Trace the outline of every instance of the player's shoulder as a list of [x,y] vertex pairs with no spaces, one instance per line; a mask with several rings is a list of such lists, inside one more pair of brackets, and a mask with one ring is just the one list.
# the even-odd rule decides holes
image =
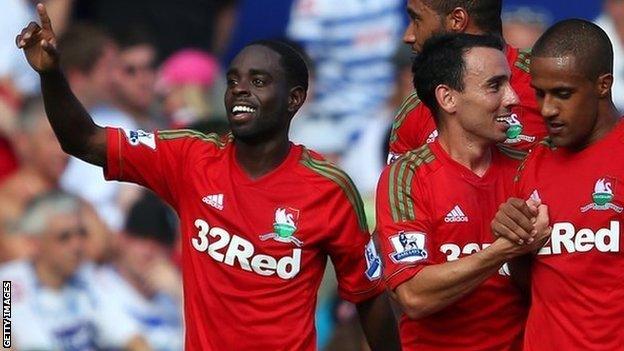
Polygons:
[[507,48],[508,52],[507,54],[509,61],[510,65],[514,72],[512,73],[516,74],[529,75],[530,73],[530,65],[532,54],[532,48],[523,49],[519,49],[514,47],[508,46]]
[[303,146],[297,146],[302,149],[299,163],[303,171],[303,175],[306,185],[315,187],[320,191],[316,192],[321,196],[339,196],[345,198],[354,209],[357,215],[362,228],[367,228],[363,204],[360,194],[350,176],[335,164],[329,161],[318,153]]
[[396,187],[399,185],[411,187],[415,183],[419,182],[437,170],[440,166],[432,149],[431,144],[426,144],[418,148],[403,154],[383,170],[381,179],[386,183],[388,187]]
[[388,171],[391,172],[409,171],[424,176],[436,169],[432,166],[437,165],[435,153],[433,152],[431,144],[427,143],[413,150],[407,152],[397,159],[393,164],[388,167]]
[[416,92],[414,92],[407,96],[404,100],[397,111],[395,115],[394,120],[392,126],[391,141],[393,137],[396,138],[396,133],[403,125],[409,116],[416,114],[424,108],[426,109],[425,105],[421,101]]
[[156,137],[159,142],[173,142],[188,141],[194,143],[193,147],[199,147],[210,150],[218,151],[222,151],[233,144],[234,138],[231,133],[220,135],[216,133],[210,133],[206,134],[192,129],[175,129],[173,130],[160,130],[156,132]]
[[533,169],[539,166],[544,160],[554,156],[555,152],[557,151],[557,147],[553,143],[550,137],[546,137],[539,142],[530,150],[526,156],[522,161],[518,167],[518,173],[515,179],[517,181],[520,174],[525,172],[527,168]]
[[501,155],[500,159],[504,162],[509,162],[511,163],[516,162],[516,163],[524,161],[528,155],[528,151],[523,150],[512,147],[502,143],[498,143],[496,146],[497,153]]
[[405,153],[390,165],[386,166],[380,179],[377,190],[377,201],[391,213],[393,222],[411,221],[415,219],[414,205],[415,201],[422,198],[419,195],[428,184],[428,180],[435,170],[439,169],[441,164],[438,162],[430,144],[425,144],[419,148]]

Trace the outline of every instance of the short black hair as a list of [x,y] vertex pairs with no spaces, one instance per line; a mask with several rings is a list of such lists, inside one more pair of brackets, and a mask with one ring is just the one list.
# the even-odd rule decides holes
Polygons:
[[502,22],[501,18],[502,6],[502,0],[423,0],[426,5],[432,9],[442,17],[446,16],[458,7],[464,8],[469,15],[474,21],[478,28],[489,34],[498,35],[502,35]]
[[436,35],[426,41],[421,52],[414,60],[412,70],[414,77],[414,85],[420,99],[433,113],[436,123],[438,119],[439,107],[435,94],[436,88],[440,85],[446,85],[457,91],[464,91],[465,53],[475,47],[493,48],[502,51],[504,47],[502,40],[497,36],[487,35],[476,35],[461,33]]
[[259,40],[251,43],[246,46],[247,47],[256,45],[265,47],[272,50],[280,55],[280,63],[286,74],[286,79],[291,87],[301,86],[307,92],[309,81],[309,72],[304,55],[290,44],[282,40]]
[[111,45],[115,43],[111,36],[103,29],[94,25],[86,23],[76,23],[69,27],[65,32],[58,40],[59,57],[61,67],[65,70],[77,70],[86,74],[90,73],[96,65],[103,54],[107,45]]
[[154,194],[152,192],[146,191],[141,198],[136,201],[131,207],[128,213],[124,227],[124,230],[128,236],[150,239],[155,241],[169,248],[172,248],[177,238],[178,219],[174,211]]
[[576,58],[577,62],[577,67],[584,76],[593,81],[602,74],[613,73],[613,46],[607,34],[600,27],[593,23],[582,19],[569,19],[558,22],[548,29],[538,40],[534,46],[532,52],[532,57],[559,57],[572,56]]
[[112,35],[118,45],[120,50],[125,50],[136,46],[143,45],[148,45],[154,47],[156,47],[155,41],[148,30],[145,25],[141,24],[133,24],[135,23],[115,29],[111,33]]

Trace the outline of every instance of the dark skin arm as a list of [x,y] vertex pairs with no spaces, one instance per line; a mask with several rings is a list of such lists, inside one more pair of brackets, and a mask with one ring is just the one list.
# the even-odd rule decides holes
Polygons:
[[59,57],[56,47],[56,38],[49,17],[43,4],[37,4],[37,12],[42,25],[32,22],[16,37],[16,43],[19,48],[23,49],[28,62],[34,70],[40,74],[42,93],[46,112],[51,125],[64,151],[87,162],[104,168],[106,164],[106,140],[105,129],[96,125],[85,109],[73,94],[60,68]]
[[387,292],[383,293],[363,302],[356,304],[360,322],[369,345],[372,351],[384,350],[401,350],[400,343],[399,333],[395,317],[391,307]]

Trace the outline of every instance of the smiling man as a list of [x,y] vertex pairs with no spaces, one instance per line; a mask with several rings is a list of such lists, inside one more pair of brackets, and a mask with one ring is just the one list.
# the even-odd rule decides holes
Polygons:
[[520,293],[512,283],[504,262],[534,249],[547,234],[542,229],[532,245],[520,246],[504,238],[493,239],[489,224],[499,206],[511,194],[514,174],[520,162],[501,153],[495,145],[505,140],[512,109],[519,101],[510,84],[510,71],[503,50],[503,43],[497,37],[463,34],[449,34],[428,39],[414,65],[415,86],[424,103],[434,113],[440,136],[434,141],[404,155],[384,170],[377,191],[377,227],[387,283],[405,313],[401,320],[401,338],[403,350],[520,350],[526,311]]
[[288,141],[288,131],[291,120],[306,98],[308,72],[302,57],[288,45],[270,41],[257,42],[246,47],[235,57],[228,72],[225,102],[232,134],[224,137],[187,130],[149,132],[97,127],[71,93],[59,68],[54,36],[44,5],[37,6],[42,26],[32,22],[16,39],[31,65],[41,76],[43,97],[50,121],[65,151],[93,164],[104,167],[106,178],[134,182],[148,187],[174,207],[180,218],[182,237],[186,350],[315,350],[314,313],[317,293],[328,255],[335,266],[341,297],[356,304],[369,342],[374,350],[398,349],[398,340],[394,319],[380,279],[381,266],[367,228],[359,195],[348,176],[314,152]]
[[[444,33],[463,33],[481,35],[487,34],[502,37],[502,24],[501,17],[502,0],[407,0],[407,10],[409,24],[402,39],[417,55],[422,49],[423,43],[433,35]],[[505,45],[504,52],[511,71],[510,84],[519,96],[519,103],[512,108],[513,118],[508,121],[507,137],[501,142],[509,153],[523,155],[546,135],[546,128],[537,108],[534,92],[529,86],[530,80],[529,68],[530,52]],[[402,154],[435,140],[438,134],[432,111],[421,102],[422,98],[415,92],[406,99],[395,118],[389,142],[388,164]]]

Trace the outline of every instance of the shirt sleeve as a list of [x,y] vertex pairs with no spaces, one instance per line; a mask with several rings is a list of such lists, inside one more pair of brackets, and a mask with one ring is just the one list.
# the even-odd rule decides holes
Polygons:
[[385,286],[381,282],[382,267],[381,262],[366,223],[363,206],[359,193],[354,187],[348,187],[350,193],[340,190],[327,205],[331,215],[329,225],[333,234],[326,247],[335,268],[338,284],[338,291],[341,298],[352,303],[359,303],[379,294],[385,290]]
[[430,218],[424,205],[422,196],[415,196],[418,192],[416,174],[410,167],[407,159],[401,158],[391,166],[385,169],[380,179],[377,190],[376,211],[377,215],[375,235],[377,235],[384,267],[383,273],[387,284],[393,290],[400,285],[414,276],[427,265],[435,264],[433,257]]
[[135,183],[151,189],[167,202],[175,206],[177,202],[179,193],[178,185],[181,184],[185,166],[189,163],[189,153],[196,139],[184,135],[184,131],[175,131],[150,133],[142,131],[129,131],[119,128],[107,128],[107,163],[104,171],[106,180],[117,180]]

